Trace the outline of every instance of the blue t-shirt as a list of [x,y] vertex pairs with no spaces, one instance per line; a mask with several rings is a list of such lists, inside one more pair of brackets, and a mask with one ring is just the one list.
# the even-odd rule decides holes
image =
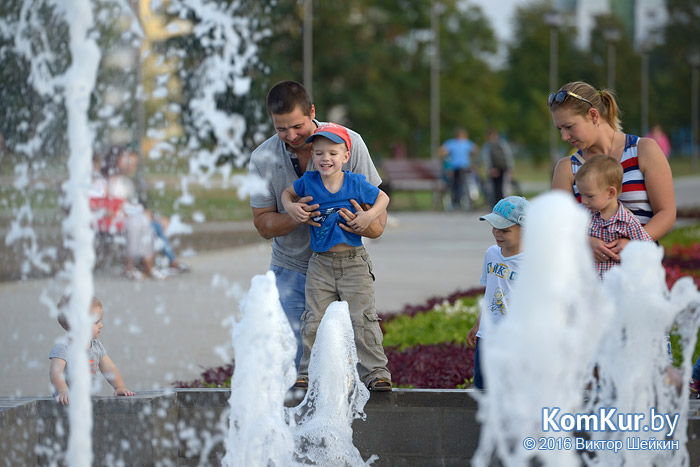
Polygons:
[[461,169],[470,167],[470,156],[474,146],[474,143],[468,139],[462,139],[455,138],[445,141],[443,145],[448,154],[449,164],[452,169]]
[[349,199],[353,199],[360,203],[374,204],[379,193],[379,188],[366,181],[365,175],[344,171],[344,178],[342,188],[336,193],[331,193],[324,187],[319,171],[306,171],[304,175],[293,183],[293,187],[298,197],[313,196],[312,204],[319,204],[320,215],[313,220],[320,223],[321,227],[310,226],[311,238],[311,249],[316,252],[324,252],[336,245],[342,243],[357,247],[362,246],[361,236],[344,230],[337,224],[346,223],[339,214],[340,208],[347,208],[352,212],[356,212]]

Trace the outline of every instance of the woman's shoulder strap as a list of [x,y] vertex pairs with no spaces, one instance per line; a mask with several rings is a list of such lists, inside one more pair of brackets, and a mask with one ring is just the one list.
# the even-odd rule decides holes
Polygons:
[[626,150],[631,147],[636,145],[638,143],[639,137],[635,135],[627,134],[625,134],[625,147],[624,149]]

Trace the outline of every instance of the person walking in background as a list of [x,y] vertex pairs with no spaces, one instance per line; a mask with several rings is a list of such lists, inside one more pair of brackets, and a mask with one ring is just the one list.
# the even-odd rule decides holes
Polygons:
[[[259,234],[265,239],[273,239],[270,268],[275,274],[281,304],[289,320],[298,344],[296,363],[298,367],[302,355],[301,328],[301,316],[306,308],[305,292],[306,274],[311,253],[309,225],[321,226],[311,218],[305,223],[301,223],[286,214],[281,198],[283,191],[308,170],[313,170],[312,143],[306,141],[321,123],[315,119],[315,108],[308,93],[302,85],[293,81],[282,81],[272,86],[267,96],[267,109],[276,132],[253,151],[249,165],[249,173],[265,181],[265,191],[252,194],[250,200],[254,224]],[[373,163],[368,150],[361,136],[352,130],[347,130],[351,141],[350,160],[343,166],[343,170],[363,174],[372,185],[379,186],[382,181]],[[365,229],[353,232],[369,238],[377,238],[382,234],[386,223],[386,212],[382,214]],[[318,204],[307,204],[315,201],[308,196],[298,200],[312,218],[320,215]],[[352,221],[355,215],[343,209],[339,214],[345,222]],[[357,202],[352,202],[356,212],[364,210]],[[344,224],[340,228],[349,231],[354,231]]]
[[504,198],[504,185],[512,176],[514,164],[512,152],[509,144],[504,139],[500,138],[498,133],[493,127],[487,131],[487,141],[482,148],[481,153],[481,159],[484,165],[486,175],[491,181],[491,188],[490,205],[495,205],[498,200]]
[[[619,117],[620,112],[613,94],[607,90],[597,90],[585,82],[573,82],[565,85],[556,92],[550,94],[547,102],[555,127],[560,131],[562,140],[568,142],[578,150],[571,156],[560,159],[555,168],[551,188],[564,190],[574,195],[580,203],[581,195],[574,179],[576,173],[587,160],[598,154],[606,154],[614,158],[624,168],[622,192],[619,196],[620,202],[633,213],[653,240],[657,241],[673,227],[676,217],[676,206],[671,169],[666,158],[656,142],[648,138],[642,138],[622,132]],[[591,236],[594,260],[598,261],[619,260],[619,254],[629,241],[623,237],[608,243]]]
[[452,194],[452,210],[471,207],[470,201],[466,201],[470,206],[462,206],[462,200],[465,199],[465,180],[471,168],[472,163],[471,158],[477,151],[477,146],[468,137],[468,133],[466,129],[460,127],[455,130],[455,137],[447,140],[443,144],[440,149],[440,155],[445,161],[444,167],[447,172],[449,182]]
[[651,131],[644,135],[646,138],[650,138],[654,140],[659,146],[662,151],[667,158],[671,157],[670,156],[671,150],[671,145],[669,140],[659,124],[654,124]]

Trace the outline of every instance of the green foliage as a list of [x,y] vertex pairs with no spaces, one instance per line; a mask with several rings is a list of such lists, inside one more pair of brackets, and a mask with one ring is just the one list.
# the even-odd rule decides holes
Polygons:
[[697,2],[685,0],[665,0],[669,19],[658,37],[660,42],[653,46],[650,55],[650,123],[659,122],[671,134],[680,129],[685,129],[685,144],[689,143],[690,97],[691,69],[688,58],[692,53],[700,51],[700,10],[697,6]]
[[696,222],[695,224],[683,226],[675,228],[665,235],[659,242],[664,247],[669,248],[675,245],[684,245],[686,246],[700,243],[700,222]]
[[393,319],[384,325],[384,347],[396,347],[400,350],[417,345],[426,345],[444,343],[452,343],[463,344],[469,331],[473,326],[478,316],[477,298],[470,297],[459,300],[453,305],[441,305],[426,313],[419,313],[414,316],[403,315]]

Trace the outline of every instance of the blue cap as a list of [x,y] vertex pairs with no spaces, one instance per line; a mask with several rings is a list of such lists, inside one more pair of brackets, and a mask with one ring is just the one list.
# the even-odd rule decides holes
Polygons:
[[510,227],[516,224],[523,226],[526,218],[525,211],[530,207],[530,202],[523,197],[517,196],[510,196],[500,200],[494,207],[492,213],[483,216],[478,219],[489,222],[494,228],[503,229]]

